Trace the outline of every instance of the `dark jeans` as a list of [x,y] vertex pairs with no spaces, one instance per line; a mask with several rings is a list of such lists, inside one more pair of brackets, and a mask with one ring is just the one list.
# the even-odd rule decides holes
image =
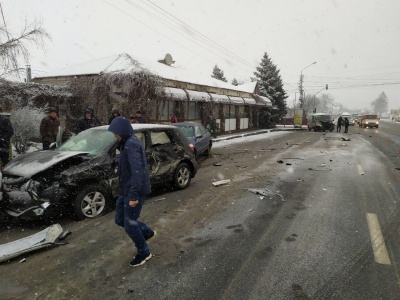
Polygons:
[[115,223],[120,226],[124,228],[127,235],[131,238],[135,245],[138,251],[138,254],[144,254],[146,255],[150,253],[150,251],[145,240],[146,237],[150,237],[153,233],[153,230],[148,227],[145,223],[138,221],[139,216],[142,208],[142,204],[145,199],[139,199],[141,204],[135,207],[130,207],[129,202],[130,198],[128,197],[119,196],[116,203],[115,218]]
[[42,142],[43,146],[43,150],[49,150],[50,148],[50,144],[52,143],[44,141]]
[[0,165],[2,165],[4,167],[9,161],[9,155],[10,157],[9,149],[5,148],[0,148]]
[[337,125],[337,132],[341,132],[341,125]]

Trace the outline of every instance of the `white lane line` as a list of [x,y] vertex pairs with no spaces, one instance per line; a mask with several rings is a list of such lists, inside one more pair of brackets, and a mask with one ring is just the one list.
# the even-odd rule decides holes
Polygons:
[[358,164],[357,167],[359,175],[364,175],[364,172],[361,165]]
[[372,246],[373,250],[375,259],[376,262],[381,264],[390,265],[391,263],[385,244],[382,233],[380,227],[378,219],[376,214],[366,213],[368,225]]

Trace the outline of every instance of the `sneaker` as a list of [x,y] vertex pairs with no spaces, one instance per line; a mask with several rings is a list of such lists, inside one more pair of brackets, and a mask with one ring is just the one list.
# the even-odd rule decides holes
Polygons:
[[150,239],[156,235],[157,235],[157,232],[156,231],[152,231],[154,232],[149,236],[145,237],[145,239],[146,241]]
[[150,253],[146,255],[142,254],[140,254],[136,255],[132,261],[130,262],[130,266],[134,267],[142,265],[152,258],[153,255]]

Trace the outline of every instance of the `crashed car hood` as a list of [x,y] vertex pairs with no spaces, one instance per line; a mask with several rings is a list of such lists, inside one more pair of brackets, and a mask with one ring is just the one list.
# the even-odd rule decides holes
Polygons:
[[17,176],[26,177],[28,178],[62,161],[71,157],[87,153],[88,152],[68,151],[52,151],[48,150],[46,151],[39,151],[19,156],[8,163],[3,170],[3,173]]

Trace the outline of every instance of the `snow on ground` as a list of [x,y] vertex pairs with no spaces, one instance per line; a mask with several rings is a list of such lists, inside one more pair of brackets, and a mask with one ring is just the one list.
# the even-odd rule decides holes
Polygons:
[[268,132],[260,134],[247,136],[244,136],[232,139],[226,140],[222,140],[216,139],[218,140],[213,142],[212,148],[219,148],[236,144],[239,144],[245,142],[249,142],[267,139],[270,139],[282,136],[287,134],[291,132],[289,131],[275,131],[273,132]]

